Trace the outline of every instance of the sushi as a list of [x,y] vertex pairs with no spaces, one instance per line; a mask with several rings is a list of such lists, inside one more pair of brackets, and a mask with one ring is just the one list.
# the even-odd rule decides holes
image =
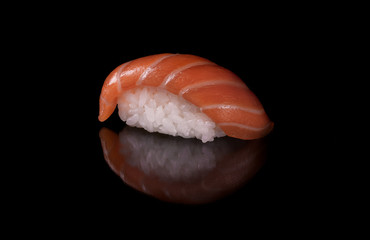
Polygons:
[[110,73],[103,84],[100,96],[99,120],[103,122],[113,113],[117,104],[119,116],[127,125],[142,128],[150,132],[157,132],[185,138],[197,138],[204,142],[213,141],[215,137],[228,136],[245,140],[261,138],[269,133],[274,125],[265,112],[263,106],[255,95],[244,83],[239,77],[230,71],[204,58],[193,55],[165,53],[143,57],[125,63],[119,66]]

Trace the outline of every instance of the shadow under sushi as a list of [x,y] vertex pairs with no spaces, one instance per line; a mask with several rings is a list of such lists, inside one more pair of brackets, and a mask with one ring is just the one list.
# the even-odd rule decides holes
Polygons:
[[118,134],[106,128],[102,128],[99,134],[105,159],[113,171],[127,184],[137,190],[164,201],[188,204],[200,204],[214,201],[230,194],[242,186],[255,175],[265,162],[266,144],[265,139],[245,141],[228,137],[218,138],[212,142],[204,143],[196,139],[186,139],[179,137],[174,137],[157,133],[149,133],[144,130],[127,126]]

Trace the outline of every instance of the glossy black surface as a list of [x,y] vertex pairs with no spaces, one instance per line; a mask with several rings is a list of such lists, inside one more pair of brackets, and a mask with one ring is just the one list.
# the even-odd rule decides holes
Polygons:
[[266,150],[266,139],[246,141],[225,137],[216,139],[212,142],[204,143],[196,139],[186,139],[179,137],[174,137],[156,133],[150,133],[142,129],[126,126],[118,135],[107,128],[102,128],[99,133],[105,160],[111,168],[126,184],[139,191],[163,201],[186,204],[203,204],[211,202],[229,195],[247,183],[255,175],[265,162]]
[[[324,151],[334,145],[337,138],[329,126],[337,120],[326,116],[332,106],[320,101],[317,92],[321,93],[327,77],[313,72],[322,66],[313,40],[303,32],[297,32],[301,25],[286,28],[273,20],[261,28],[254,29],[241,15],[236,21],[226,22],[220,20],[218,24],[212,24],[205,18],[199,28],[194,29],[193,25],[184,24],[175,30],[169,25],[158,24],[151,28],[133,27],[128,20],[116,27],[89,25],[86,29],[84,24],[76,28],[56,28],[51,34],[45,29],[47,36],[37,45],[30,44],[27,48],[32,49],[31,54],[16,55],[22,60],[10,81],[16,82],[16,86],[9,90],[20,89],[29,94],[18,106],[22,116],[16,117],[7,112],[4,118],[19,122],[18,127],[21,131],[10,138],[12,148],[6,149],[13,154],[10,158],[4,158],[3,163],[11,162],[16,166],[12,169],[4,167],[2,172],[9,172],[10,177],[4,182],[11,192],[7,195],[20,211],[31,219],[39,214],[46,220],[67,216],[68,220],[80,223],[80,219],[106,220],[115,217],[137,224],[145,219],[152,223],[163,217],[174,221],[188,217],[199,226],[206,221],[237,222],[259,219],[261,224],[267,221],[280,222],[286,215],[292,222],[317,211],[318,207],[326,209],[331,207],[325,196],[331,188],[320,180],[323,162],[334,157]],[[232,71],[239,76],[258,97],[276,127],[267,138],[267,146],[263,153],[265,158],[264,163],[253,176],[221,197],[201,204],[186,204],[160,200],[135,189],[124,182],[112,169],[105,159],[99,134],[102,128],[108,128],[116,134],[126,130],[116,111],[104,124],[98,121],[98,101],[101,88],[106,77],[119,64],[144,56],[163,52],[195,54],[206,58]],[[36,63],[31,71],[18,74],[26,63]],[[19,88],[20,80],[34,86],[36,90],[24,86]],[[152,178],[146,178],[150,185]]]

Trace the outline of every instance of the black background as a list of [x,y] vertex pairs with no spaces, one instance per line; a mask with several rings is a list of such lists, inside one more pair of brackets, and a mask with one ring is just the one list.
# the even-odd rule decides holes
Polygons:
[[[259,223],[273,222],[278,223],[284,216],[290,226],[300,226],[300,219],[317,216],[318,209],[326,209],[324,215],[331,213],[332,207],[328,194],[327,183],[322,181],[322,164],[331,157],[326,151],[337,143],[336,137],[326,124],[332,121],[330,116],[331,97],[325,97],[325,91],[331,80],[321,71],[330,52],[330,43],[325,26],[318,25],[297,15],[291,16],[249,17],[245,12],[227,16],[217,13],[202,16],[203,9],[195,12],[194,19],[191,11],[179,14],[175,11],[159,13],[143,24],[135,15],[104,21],[101,15],[74,20],[79,13],[62,14],[50,25],[46,24],[47,18],[24,24],[22,37],[18,38],[21,48],[21,62],[30,64],[15,69],[21,71],[25,84],[21,94],[21,106],[27,105],[24,110],[36,117],[26,121],[12,141],[17,143],[12,151],[18,155],[22,155],[16,163],[17,174],[10,177],[17,187],[10,187],[12,193],[16,193],[23,213],[31,220],[38,214],[44,219],[53,219],[66,216],[70,222],[109,220],[113,217],[138,224],[143,221],[158,222],[160,216],[175,223],[188,216],[195,227],[208,221],[221,223],[227,220],[244,224],[249,220]],[[259,98],[271,120],[275,122],[275,128],[269,137],[268,157],[265,165],[253,179],[240,190],[225,198],[206,205],[192,206],[162,202],[132,189],[113,173],[104,160],[98,133],[103,126],[118,132],[124,127],[116,112],[104,123],[97,121],[100,90],[106,77],[117,66],[127,61],[144,56],[167,52],[199,55],[229,69],[238,75]],[[24,147],[27,157],[23,157],[23,152],[18,146]]]

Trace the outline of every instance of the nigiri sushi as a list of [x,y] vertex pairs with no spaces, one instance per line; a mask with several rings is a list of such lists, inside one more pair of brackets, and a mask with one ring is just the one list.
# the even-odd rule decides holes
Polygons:
[[100,107],[98,119],[103,122],[113,113],[117,104],[119,116],[128,126],[140,127],[150,132],[157,132],[187,138],[197,138],[204,142],[213,141],[215,137],[228,136],[245,140],[261,138],[269,133],[274,125],[265,112],[263,106],[255,95],[236,74],[202,57],[186,54],[174,54],[167,53],[143,57],[121,64],[108,75],[103,85],[100,96]]

